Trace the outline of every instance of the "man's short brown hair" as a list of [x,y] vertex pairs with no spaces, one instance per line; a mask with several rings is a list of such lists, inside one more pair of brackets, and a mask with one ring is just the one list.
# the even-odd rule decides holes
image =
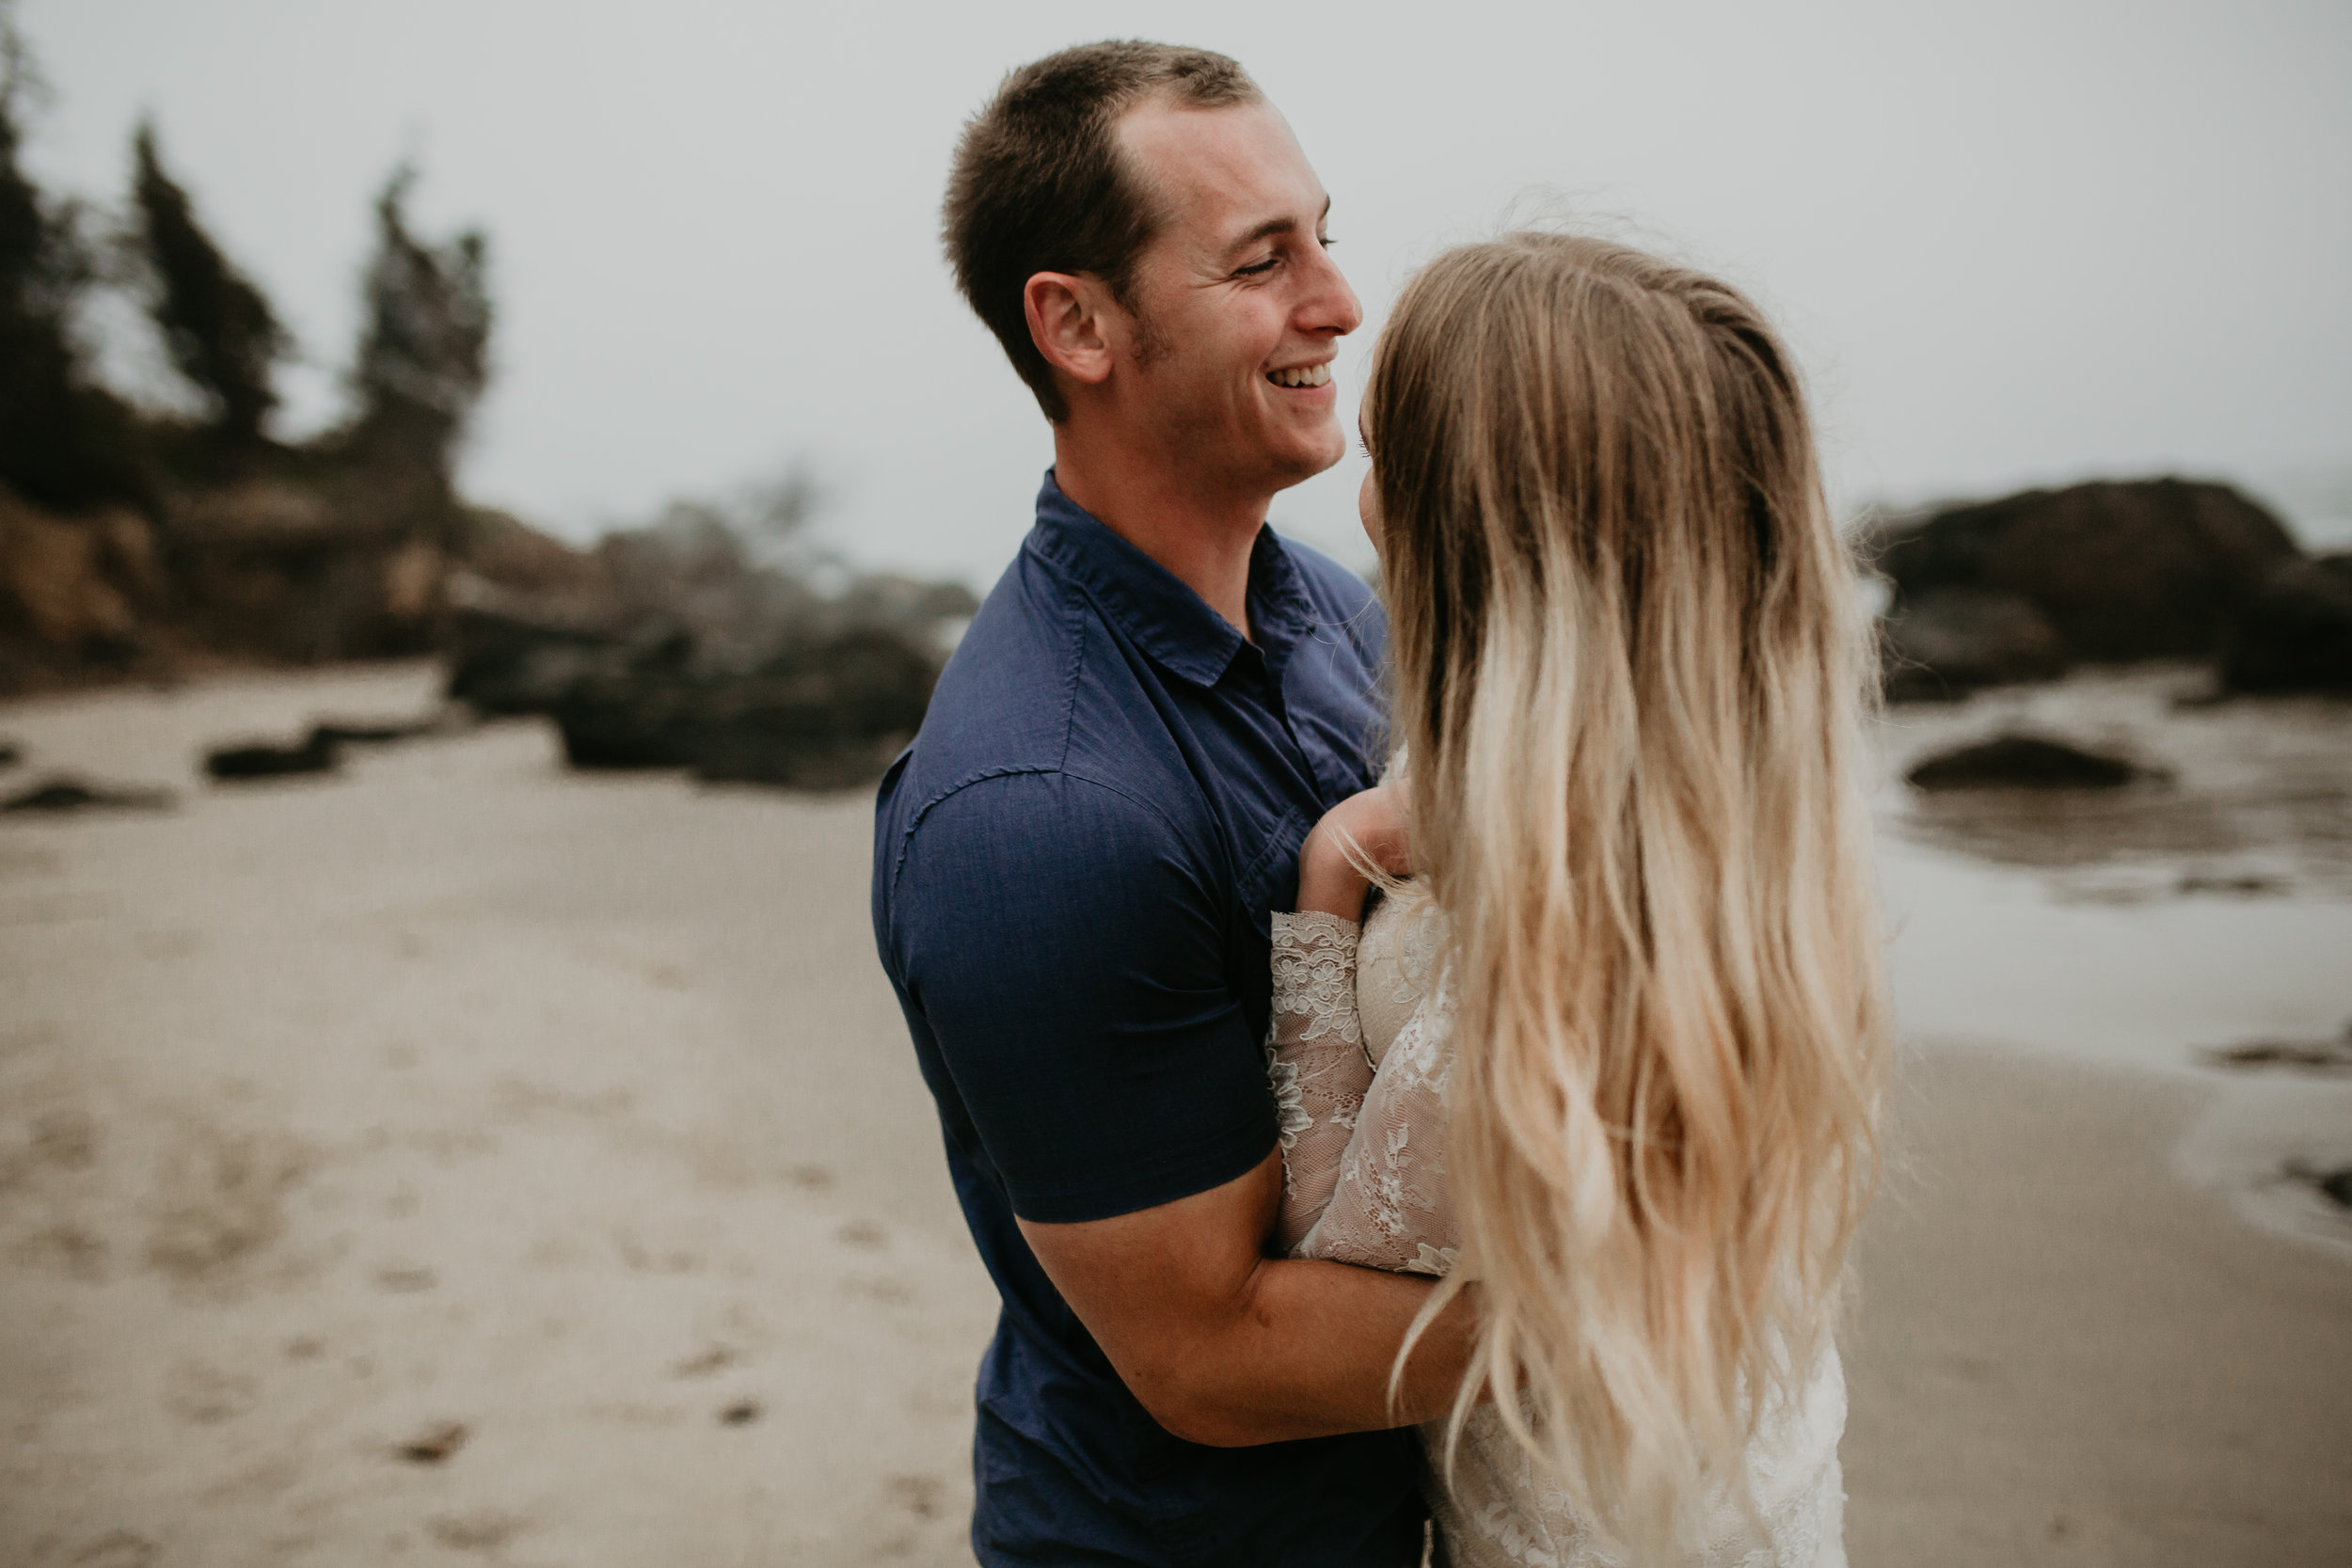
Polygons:
[[1235,60],[1213,52],[1133,40],[1081,44],[1009,72],[992,102],[968,122],[955,154],[942,214],[945,247],[965,298],[997,338],[1051,421],[1068,415],[1050,366],[1030,337],[1023,298],[1027,278],[1041,271],[1090,275],[1103,278],[1125,306],[1136,261],[1156,232],[1160,216],[1152,194],[1120,157],[1114,134],[1119,118],[1150,96],[1164,94],[1179,103],[1205,108],[1259,102],[1263,95]]

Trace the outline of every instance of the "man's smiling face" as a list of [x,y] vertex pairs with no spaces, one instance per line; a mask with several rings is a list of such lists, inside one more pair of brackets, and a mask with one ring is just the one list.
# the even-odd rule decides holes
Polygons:
[[1163,212],[1159,231],[1138,261],[1129,293],[1144,341],[1117,369],[1152,427],[1190,462],[1230,483],[1274,491],[1332,467],[1345,451],[1330,370],[1337,340],[1361,323],[1361,307],[1326,251],[1328,199],[1282,118],[1264,103],[1200,110],[1153,101],[1123,117],[1117,133],[1132,170]]

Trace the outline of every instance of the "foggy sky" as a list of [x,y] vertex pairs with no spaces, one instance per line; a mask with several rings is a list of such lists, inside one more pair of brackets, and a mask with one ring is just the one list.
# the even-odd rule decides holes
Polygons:
[[[1287,115],[1332,196],[1336,254],[1369,310],[1338,364],[1350,411],[1365,349],[1404,277],[1443,243],[1490,232],[1516,200],[1602,221],[1749,287],[1789,334],[1813,383],[1838,500],[1994,493],[2027,482],[2174,470],[2255,480],[2352,474],[2352,10],[2338,0],[2247,4],[1394,5],[817,6],[706,0],[650,5],[436,0],[364,6],[279,0],[27,0],[20,16],[55,94],[33,121],[27,159],[48,186],[119,204],[136,116],[154,113],[167,156],[225,246],[264,284],[304,346],[285,428],[297,433],[337,412],[375,189],[403,155],[423,166],[415,212],[429,232],[478,222],[493,239],[498,376],[463,475],[469,492],[576,538],[644,515],[671,494],[721,492],[804,455],[832,487],[825,532],[861,559],[991,579],[1018,544],[1051,445],[1031,400],[954,293],[936,244],[936,204],[954,135],[1007,68],[1063,44],[1104,36],[1150,36],[1236,54]],[[1277,500],[1276,523],[1359,564],[1357,459]]]

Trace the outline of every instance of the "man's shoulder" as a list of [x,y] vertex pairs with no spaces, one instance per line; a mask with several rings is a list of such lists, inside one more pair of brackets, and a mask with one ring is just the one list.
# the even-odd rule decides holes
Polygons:
[[1025,551],[991,592],[942,673],[916,740],[883,781],[878,804],[878,872],[894,879],[917,834],[961,858],[1080,847],[1107,868],[1124,857],[1156,854],[1186,836],[1186,793],[1177,789],[1147,737],[1131,736],[1113,747],[1092,733],[1112,723],[1118,696],[1089,689],[1089,672],[1098,687],[1107,658],[1089,658],[1090,610]]
[[917,747],[926,773],[941,784],[974,772],[1057,767],[1067,743],[1071,692],[1078,669],[1077,629],[1068,594],[1025,549],[1006,569],[971,622],[941,673],[920,729]]
[[1170,847],[1190,837],[1179,814],[1135,784],[1077,764],[1070,766],[1005,766],[985,768],[955,780],[904,816],[903,831],[910,840],[919,832],[934,856],[973,863],[1001,863],[1003,869],[1034,875],[1065,861],[1074,876],[1114,875],[1123,866],[1164,857]]

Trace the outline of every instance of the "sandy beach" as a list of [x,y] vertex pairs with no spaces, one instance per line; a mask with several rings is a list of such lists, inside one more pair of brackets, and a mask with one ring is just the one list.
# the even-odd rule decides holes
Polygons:
[[[436,672],[404,665],[9,705],[0,727],[26,754],[0,782],[9,793],[56,769],[177,791],[173,810],[0,818],[0,1562],[11,1568],[210,1568],[390,1562],[747,1565],[965,1562],[970,1379],[994,1300],[954,1212],[932,1117],[866,927],[867,800],[699,787],[678,777],[569,775],[536,722],[472,727],[353,754],[339,776],[230,787],[199,780],[200,746],[334,718],[409,717],[432,705]],[[2322,1150],[2346,1131],[2341,1079],[2277,1074],[2247,1081],[1962,1029],[1930,986],[1899,1083],[1894,1173],[1865,1237],[1850,1339],[1849,1546],[1855,1564],[2343,1564],[2352,1543],[2352,1249],[2261,1182],[2291,1134]],[[2333,970],[2291,1000],[2285,1025],[2352,1003]]]

